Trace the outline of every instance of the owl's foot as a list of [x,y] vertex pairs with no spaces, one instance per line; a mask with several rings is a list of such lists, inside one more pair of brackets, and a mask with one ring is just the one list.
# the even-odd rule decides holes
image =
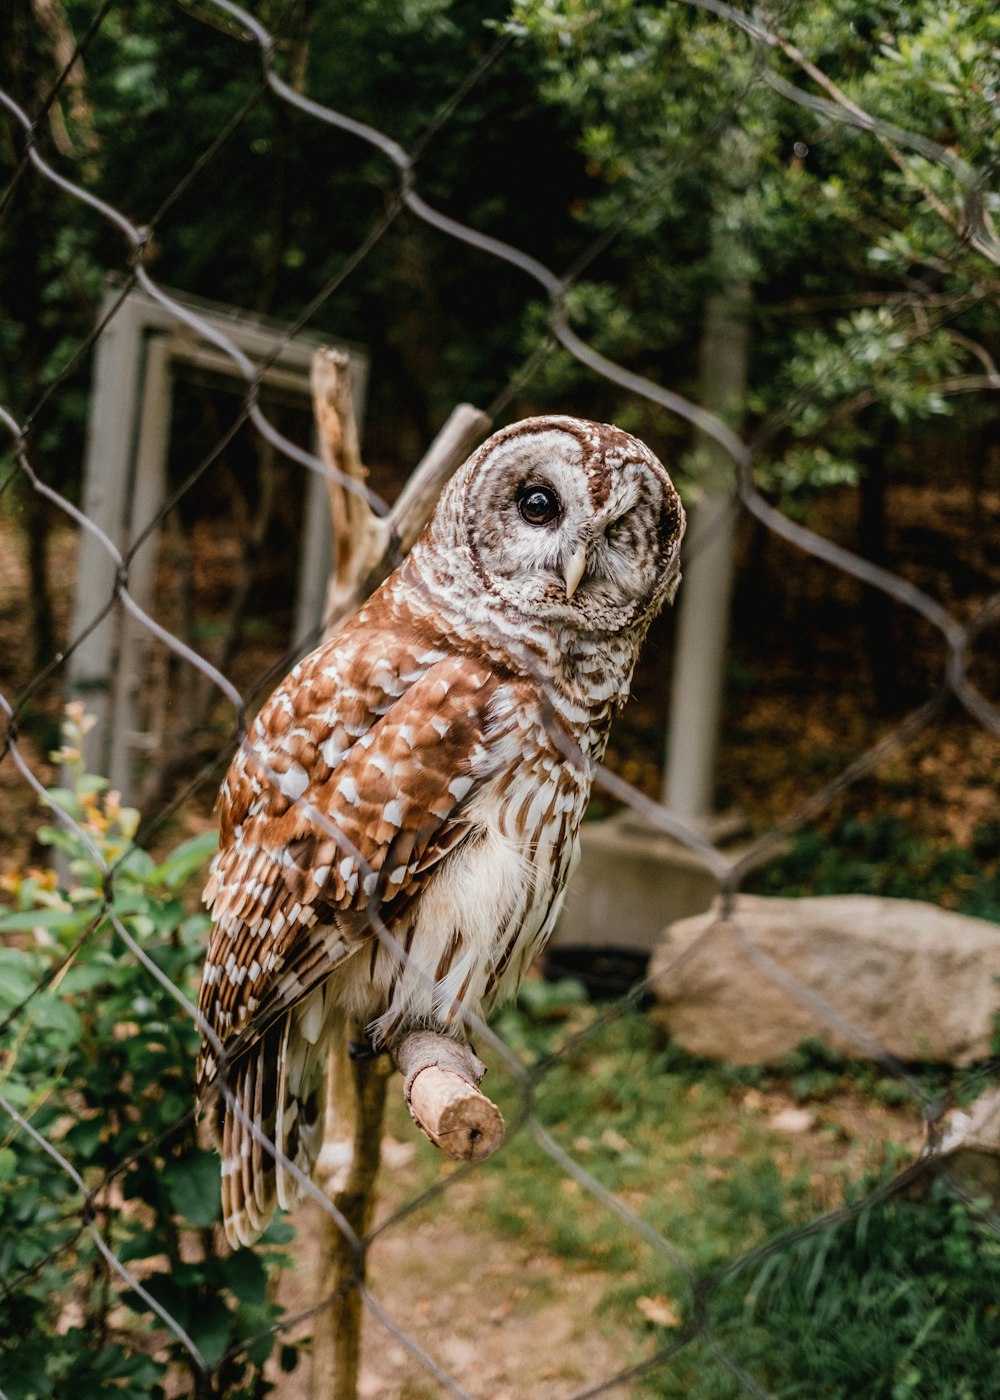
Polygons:
[[388,1052],[385,1046],[376,1048],[368,1038],[361,1040],[348,1040],[348,1056],[351,1061],[371,1061]]

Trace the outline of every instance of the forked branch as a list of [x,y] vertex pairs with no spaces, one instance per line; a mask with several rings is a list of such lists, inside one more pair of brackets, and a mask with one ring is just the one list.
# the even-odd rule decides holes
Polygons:
[[[334,538],[334,560],[324,616],[324,634],[327,638],[343,626],[411,548],[430,517],[442,488],[490,428],[489,416],[466,404],[455,408],[387,515],[377,515],[370,504],[352,401],[349,358],[341,352],[321,348],[312,361],[312,387],[319,451],[329,474],[327,479]],[[417,1127],[446,1154],[458,1160],[480,1160],[499,1148],[505,1130],[498,1108],[477,1088],[486,1069],[468,1046],[429,1031],[403,1036],[391,1049],[404,1077],[404,1099]],[[350,1059],[347,1031],[331,1055],[326,1137],[317,1168],[317,1180],[362,1241],[370,1225],[380,1153],[387,1076],[385,1059]],[[324,1215],[319,1230],[315,1285],[317,1298],[331,1299],[314,1334],[311,1400],[355,1400],[359,1363],[361,1303],[358,1285],[363,1282],[365,1263],[331,1217]]]

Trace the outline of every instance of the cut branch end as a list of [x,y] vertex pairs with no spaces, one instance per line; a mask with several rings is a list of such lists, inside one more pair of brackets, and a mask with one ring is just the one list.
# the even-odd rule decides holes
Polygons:
[[406,1103],[414,1121],[428,1139],[448,1156],[457,1161],[482,1161],[493,1155],[504,1142],[505,1128],[501,1112],[479,1089],[451,1070],[432,1065],[424,1068],[413,1079]]
[[395,1048],[395,1058],[404,1077],[404,1098],[413,1120],[426,1137],[448,1156],[457,1161],[481,1161],[493,1155],[505,1140],[505,1126],[500,1110],[478,1088],[486,1068],[469,1046],[434,1032],[422,1031],[405,1036]]

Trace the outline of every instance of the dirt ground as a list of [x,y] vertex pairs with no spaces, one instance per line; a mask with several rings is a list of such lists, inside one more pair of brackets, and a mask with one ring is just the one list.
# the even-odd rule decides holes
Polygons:
[[[649,1346],[641,1350],[636,1340],[645,1323],[679,1326],[681,1310],[661,1294],[639,1297],[634,1325],[624,1326],[613,1310],[601,1307],[610,1286],[622,1284],[601,1260],[573,1260],[553,1255],[526,1230],[524,1239],[490,1233],[477,1206],[499,1178],[474,1171],[446,1189],[443,1205],[434,1211],[419,1208],[376,1239],[369,1257],[368,1284],[395,1324],[476,1400],[564,1400],[604,1381],[665,1343],[663,1331],[650,1332]],[[922,1145],[923,1131],[915,1110],[891,1108],[854,1091],[838,1093],[820,1103],[801,1106],[788,1093],[750,1089],[738,1092],[730,1118],[690,1143],[691,1154],[708,1162],[707,1175],[725,1176],[718,1164],[737,1152],[747,1119],[770,1139],[774,1159],[784,1179],[807,1177],[810,1205],[817,1215],[842,1205],[845,1185],[881,1158],[888,1142],[914,1158]],[[362,1400],[432,1400],[450,1393],[373,1314],[364,1316],[359,1394]],[[417,1194],[423,1181],[419,1158],[424,1152],[399,1105],[392,1105],[393,1131],[385,1138],[376,1227]],[[311,1285],[321,1233],[318,1208],[310,1204],[297,1212],[296,1267],[283,1275],[280,1299],[291,1316],[318,1301]],[[287,1376],[272,1368],[276,1400],[308,1400],[309,1355]],[[684,1189],[665,1169],[663,1190]],[[563,1177],[560,1187],[577,1196],[577,1183]],[[644,1202],[625,1193],[626,1202],[641,1212]],[[299,1329],[300,1335],[318,1324],[312,1318]],[[628,1383],[613,1393],[632,1394]]]
[[[378,1241],[371,1250],[369,1270],[372,1292],[401,1331],[411,1338],[475,1400],[521,1400],[530,1394],[566,1400],[599,1378],[610,1376],[628,1364],[628,1353],[611,1324],[596,1313],[607,1283],[602,1272],[573,1270],[519,1241],[493,1238],[461,1225],[461,1204],[456,1201],[454,1217],[406,1224]],[[366,1314],[359,1396],[364,1400],[425,1400],[448,1393],[374,1314]],[[279,1382],[275,1400],[305,1400],[308,1358]],[[291,1312],[313,1300],[297,1276],[282,1291],[282,1300]],[[308,1240],[316,1237],[317,1209],[300,1218],[301,1236],[306,1242],[303,1276],[310,1267]]]

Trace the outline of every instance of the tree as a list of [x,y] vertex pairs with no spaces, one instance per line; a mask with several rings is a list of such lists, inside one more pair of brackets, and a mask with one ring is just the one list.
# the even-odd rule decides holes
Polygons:
[[[577,215],[606,245],[588,280],[576,283],[572,303],[578,326],[603,352],[703,403],[710,386],[698,383],[698,341],[710,309],[744,281],[753,294],[752,345],[743,410],[756,458],[755,483],[792,510],[824,486],[861,484],[858,546],[878,563],[885,558],[885,471],[913,460],[918,426],[949,415],[965,433],[984,409],[973,403],[956,409],[956,395],[995,388],[997,248],[990,217],[999,202],[988,186],[1000,155],[995,113],[996,52],[1000,29],[992,7],[982,3],[859,6],[849,0],[786,7],[772,23],[721,3],[631,4],[621,0],[515,0],[512,23],[543,56],[547,75],[542,90],[603,184]],[[868,653],[876,705],[893,709],[902,697],[892,661],[890,612],[880,595],[868,612]],[[667,441],[672,456],[695,445],[684,425],[664,424],[659,411],[629,400],[616,412],[633,427]],[[690,453],[680,465],[690,484],[704,483],[704,470]],[[565,359],[551,371],[567,385],[580,379]]]

